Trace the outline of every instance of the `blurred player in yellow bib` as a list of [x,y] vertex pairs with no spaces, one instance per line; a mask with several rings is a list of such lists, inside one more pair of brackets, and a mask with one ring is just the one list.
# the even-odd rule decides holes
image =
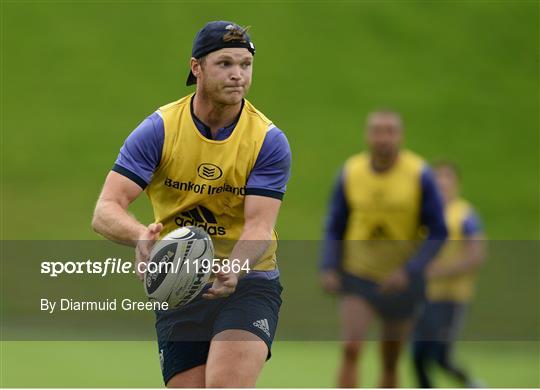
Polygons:
[[442,201],[438,193],[432,173],[422,158],[410,151],[401,149],[403,130],[401,115],[391,111],[377,111],[368,115],[366,137],[369,151],[355,155],[347,160],[338,178],[332,197],[326,227],[321,266],[321,282],[326,291],[340,294],[340,314],[344,340],[342,361],[338,381],[339,387],[355,387],[357,383],[357,365],[362,346],[373,318],[376,314],[382,322],[381,350],[382,356],[382,374],[379,383],[381,387],[394,387],[398,384],[397,375],[397,365],[402,347],[409,335],[416,311],[423,299],[423,277],[425,267],[440,248],[447,234],[444,222]]
[[419,387],[434,387],[430,374],[429,367],[436,363],[449,374],[460,381],[463,387],[478,387],[478,383],[471,379],[467,372],[455,363],[452,354],[452,347],[462,325],[466,308],[473,297],[477,270],[484,261],[485,255],[485,239],[479,219],[471,205],[460,196],[459,179],[458,171],[453,163],[443,162],[434,165],[435,176],[445,202],[445,217],[449,233],[449,239],[436,259],[429,265],[427,273],[427,300],[415,329],[413,351],[415,368]]
[[[272,122],[244,98],[251,84],[255,47],[245,29],[232,22],[217,21],[208,23],[195,36],[186,85],[196,85],[195,93],[161,107],[146,119],[128,136],[112,169],[107,177],[94,214],[93,228],[108,239],[136,247],[137,262],[146,262],[155,240],[178,227],[197,226],[204,229],[213,239],[216,258],[236,260],[242,265],[248,259],[251,271],[246,274],[225,271],[216,273],[214,280],[190,303],[177,309],[155,312],[159,354],[163,378],[167,387],[253,387],[265,361],[270,357],[270,350],[276,329],[281,301],[281,287],[275,252],[276,238],[274,227],[289,176],[291,156],[286,136]],[[154,211],[155,222],[146,227],[127,212],[128,207],[143,191],[147,192]]]

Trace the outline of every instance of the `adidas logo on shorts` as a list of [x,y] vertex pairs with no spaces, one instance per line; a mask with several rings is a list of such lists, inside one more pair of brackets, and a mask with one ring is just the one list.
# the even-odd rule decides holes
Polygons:
[[164,366],[164,354],[163,349],[160,349],[159,353],[159,357],[161,369],[163,372]]
[[270,332],[269,325],[267,319],[262,319],[254,322],[253,325],[254,326],[260,329],[269,337],[271,337]]

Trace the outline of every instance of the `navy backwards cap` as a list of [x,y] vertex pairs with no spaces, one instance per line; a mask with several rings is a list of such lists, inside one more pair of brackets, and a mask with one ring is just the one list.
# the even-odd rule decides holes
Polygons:
[[[198,59],[212,52],[225,48],[245,48],[255,56],[255,48],[247,32],[248,28],[243,28],[232,22],[226,21],[214,21],[206,24],[196,35],[193,43],[192,52],[192,57]],[[186,83],[187,86],[196,84],[196,78],[190,70]]]

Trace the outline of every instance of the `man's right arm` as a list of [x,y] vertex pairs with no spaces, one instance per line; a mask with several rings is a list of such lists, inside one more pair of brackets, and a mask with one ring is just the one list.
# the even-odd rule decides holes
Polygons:
[[[92,226],[95,231],[110,240],[126,245],[135,247],[137,263],[147,261],[149,254],[154,243],[159,238],[159,234],[163,228],[162,224],[153,223],[147,226],[144,225],[128,212],[128,207],[141,193],[150,182],[154,172],[161,160],[161,156],[164,140],[164,124],[159,112],[155,112],[141,123],[127,138],[111,171],[108,175],[96,205],[92,222]],[[143,278],[141,274],[137,272],[139,277]]]
[[96,205],[92,222],[92,228],[98,233],[110,240],[126,245],[135,247],[140,236],[146,231],[147,227],[142,224],[133,216],[128,211],[128,207],[140,194],[143,190],[139,185],[126,177],[112,170],[108,175]]
[[113,241],[132,246],[136,246],[141,235],[147,228],[128,213],[128,206],[137,198],[150,182],[155,170],[161,161],[164,138],[164,124],[159,111],[156,111],[139,124],[135,130],[128,136],[120,150],[119,154],[113,167],[106,179],[95,209],[92,226],[96,232]]
[[112,170],[107,177],[103,188],[95,208],[92,224],[93,229],[98,233],[111,240],[122,244],[135,247],[136,259],[136,274],[142,281],[143,275],[139,270],[138,263],[143,262],[147,262],[152,248],[154,244],[159,238],[159,234],[163,228],[162,223],[157,224],[153,223],[147,226],[143,225],[128,212],[128,206],[142,193],[142,188],[126,177]]

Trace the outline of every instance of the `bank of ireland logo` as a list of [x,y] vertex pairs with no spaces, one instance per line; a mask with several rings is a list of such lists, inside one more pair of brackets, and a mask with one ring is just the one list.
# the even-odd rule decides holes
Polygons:
[[221,168],[216,165],[208,163],[204,163],[200,165],[199,166],[197,170],[199,178],[200,177],[207,180],[215,180],[220,178],[223,174]]

